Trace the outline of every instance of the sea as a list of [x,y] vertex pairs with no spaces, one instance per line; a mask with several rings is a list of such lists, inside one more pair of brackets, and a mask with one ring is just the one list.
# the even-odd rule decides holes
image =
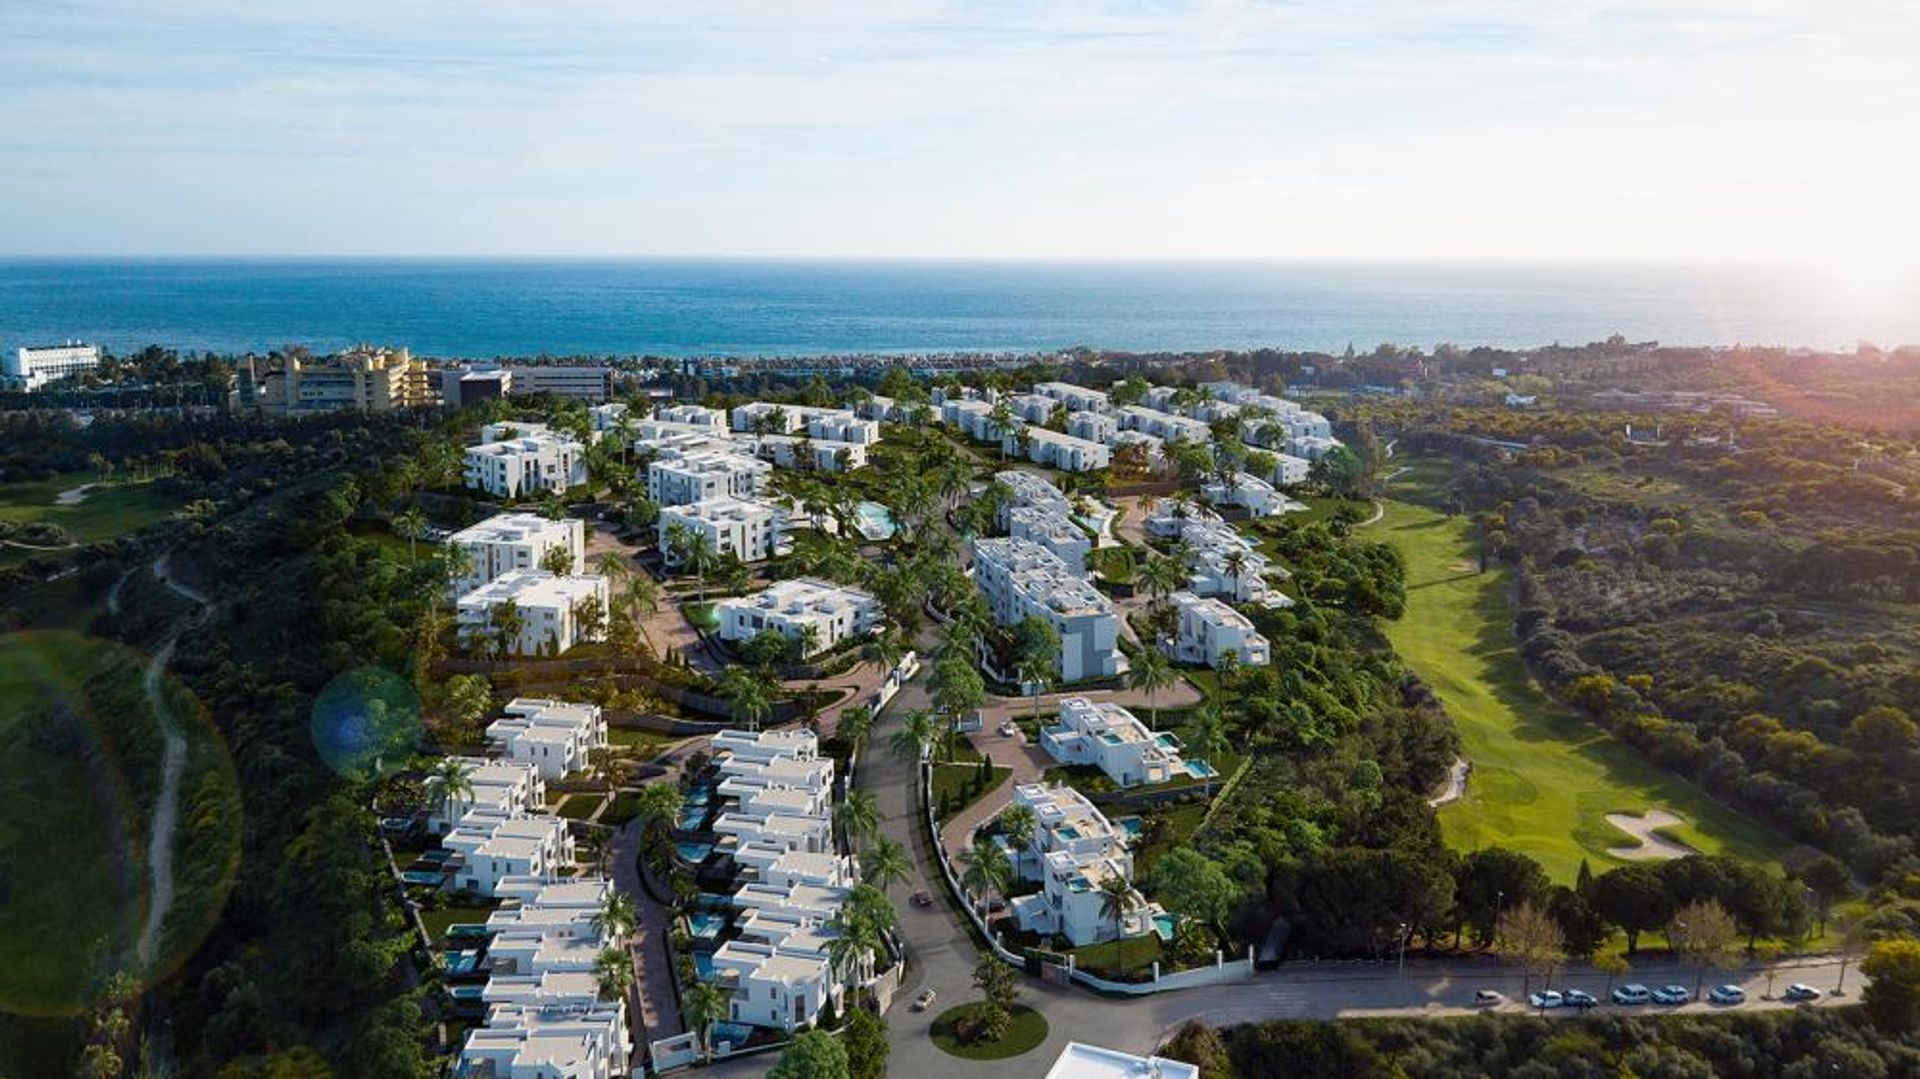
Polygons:
[[246,352],[300,345],[322,352],[361,342],[409,346],[418,355],[447,358],[553,355],[742,356],[1046,351],[1072,347],[1145,351],[1269,348],[1365,352],[1380,344],[1526,347],[1623,337],[1672,345],[1755,344],[1831,348],[1920,342],[1920,292],[1850,291],[1811,273],[1777,267],[1545,263],[924,261],[718,259],[41,259],[0,259],[0,347],[82,340],[123,353],[154,344],[183,351]]

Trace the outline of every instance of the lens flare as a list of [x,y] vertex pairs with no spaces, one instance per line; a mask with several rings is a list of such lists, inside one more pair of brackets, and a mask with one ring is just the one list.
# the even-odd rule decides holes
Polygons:
[[421,739],[421,708],[418,696],[405,678],[389,670],[365,666],[335,676],[317,696],[312,706],[310,728],[315,747],[322,760],[339,775],[360,780],[372,780],[390,775],[402,768]]

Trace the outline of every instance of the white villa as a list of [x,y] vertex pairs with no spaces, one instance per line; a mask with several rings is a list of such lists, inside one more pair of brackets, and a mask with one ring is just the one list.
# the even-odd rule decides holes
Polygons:
[[825,472],[844,472],[867,466],[869,448],[863,443],[771,434],[748,437],[742,444],[751,448],[756,457],[785,468],[805,468]]
[[1004,526],[1008,523],[1007,514],[1011,508],[1026,507],[1042,509],[1056,516],[1067,517],[1072,513],[1071,503],[1061,491],[1047,480],[1033,473],[1016,469],[1006,469],[995,473],[994,481],[1011,491],[1011,497],[1001,511],[999,523]]
[[1215,506],[1236,506],[1244,509],[1253,517],[1278,516],[1301,506],[1277,491],[1271,484],[1242,470],[1233,474],[1230,484],[1212,480],[1202,487],[1202,497]]
[[670,536],[675,526],[706,536],[715,554],[730,554],[745,562],[755,562],[788,552],[785,512],[777,505],[756,499],[718,497],[687,505],[661,507],[658,523],[659,543],[670,565],[683,562],[683,555],[673,551]]
[[793,435],[803,431],[812,439],[870,446],[880,440],[880,425],[878,421],[857,417],[852,410],[765,402],[753,402],[735,407],[731,412],[731,426],[734,431],[743,433]]
[[1070,472],[1085,472],[1107,467],[1111,462],[1111,449],[1101,443],[1035,426],[1004,433],[1001,438],[1003,454],[1023,453],[1032,462]]
[[1293,486],[1307,482],[1311,468],[1311,462],[1303,458],[1284,453],[1276,455],[1275,469],[1268,479],[1273,485],[1282,487]]
[[544,779],[556,779],[591,767],[590,751],[609,746],[608,723],[599,705],[534,698],[515,698],[506,704],[503,717],[492,722],[485,731],[488,742],[508,760],[534,765]]
[[686,505],[718,498],[748,498],[762,493],[772,472],[772,465],[732,449],[707,448],[702,435],[699,448],[686,453],[674,446],[657,447],[658,456],[647,465],[646,484],[649,498],[662,507]]
[[467,593],[512,570],[538,569],[551,550],[565,550],[570,553],[575,569],[584,568],[585,548],[585,523],[577,518],[554,520],[535,513],[516,512],[499,514],[452,534],[446,541],[449,546],[465,548],[472,563],[472,572],[453,583],[451,591],[455,596]]
[[[1100,884],[1111,877],[1131,880],[1132,858],[1118,830],[1079,792],[1070,787],[1030,783],[1015,787],[1013,803],[1033,809],[1038,823],[1028,849],[1010,852],[1016,869],[1025,879],[1040,879],[1042,891],[1013,899],[1009,911],[1022,931],[1064,935],[1075,947],[1115,939],[1116,922],[1105,913]],[[1159,905],[1147,903],[1135,890],[1133,908],[1117,925],[1119,937],[1138,937],[1154,931],[1154,916],[1163,912]]]
[[1257,632],[1248,618],[1217,598],[1198,596],[1182,589],[1169,597],[1179,616],[1177,635],[1166,647],[1173,659],[1219,668],[1227,651],[1233,651],[1238,662],[1245,665],[1264,666],[1271,662],[1271,650],[1268,640]]
[[1038,425],[1046,423],[1052,416],[1056,408],[1060,407],[1061,402],[1043,395],[1030,394],[1011,394],[1001,399],[1008,407],[1014,416],[1025,423]]
[[1138,431],[1167,441],[1178,440],[1206,444],[1211,443],[1213,439],[1211,426],[1202,421],[1140,405],[1131,405],[1120,408],[1117,414],[1121,429]]
[[616,430],[629,419],[630,406],[623,402],[611,402],[589,407],[588,412],[590,429],[598,440],[603,437]]
[[881,622],[881,609],[878,600],[869,593],[813,578],[800,578],[775,582],[763,591],[747,596],[720,600],[714,607],[720,622],[719,636],[726,641],[743,641],[765,631],[774,631],[789,639],[800,641],[811,628],[813,638],[809,655],[830,649],[846,640],[872,632]]
[[443,846],[457,855],[451,862],[454,887],[491,897],[505,878],[521,876],[547,877],[574,863],[574,844],[565,819],[548,815],[503,816],[476,809],[463,817],[443,839]]
[[604,1002],[550,1006],[504,1003],[490,1007],[485,1026],[470,1032],[455,1072],[457,1079],[605,1079],[626,1075],[633,1048],[626,1024],[623,1004]]
[[458,757],[448,757],[466,767],[471,793],[455,792],[450,797],[429,787],[428,831],[443,835],[471,811],[479,809],[498,816],[513,816],[532,812],[545,806],[545,779],[533,764],[521,761]]
[[721,432],[729,428],[728,414],[726,410],[709,408],[696,404],[660,405],[655,408],[654,418],[662,421]]
[[1047,397],[1066,405],[1070,411],[1087,412],[1106,412],[1112,407],[1107,392],[1063,382],[1042,382],[1032,387],[1034,393]]
[[1071,697],[1060,700],[1056,723],[1041,730],[1040,746],[1063,764],[1096,765],[1121,788],[1160,783],[1191,774],[1179,751],[1179,740],[1171,733],[1154,733],[1129,710],[1117,704],[1093,701],[1084,697]]
[[604,614],[611,597],[607,578],[599,575],[557,576],[543,569],[513,569],[464,595],[456,602],[456,630],[463,641],[492,637],[496,631],[493,620],[495,609],[511,600],[516,605],[522,624],[517,639],[507,642],[507,652],[523,655],[536,655],[549,648],[557,655],[585,640],[599,639],[605,628],[591,633],[575,613],[588,599],[597,599]]
[[973,542],[975,580],[999,624],[1011,627],[1031,615],[1052,623],[1062,642],[1057,675],[1062,682],[1070,683],[1120,674],[1126,667],[1117,647],[1118,621],[1110,601],[1089,582],[1073,573],[1053,552],[1029,540],[1008,537],[977,539]]
[[1118,419],[1107,413],[1088,411],[1069,412],[1067,419],[1067,433],[1078,438],[1111,445],[1113,437],[1120,431]]
[[584,446],[570,435],[555,432],[538,423],[497,423],[482,428],[480,443],[466,449],[464,461],[464,484],[502,498],[513,498],[545,491],[560,492],[587,482]]

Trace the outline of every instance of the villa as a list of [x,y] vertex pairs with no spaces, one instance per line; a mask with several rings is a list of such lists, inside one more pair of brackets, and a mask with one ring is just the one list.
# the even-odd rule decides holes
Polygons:
[[577,518],[554,520],[539,514],[520,512],[498,514],[452,534],[446,541],[448,546],[465,549],[472,564],[471,572],[452,583],[451,593],[457,596],[471,591],[510,571],[539,569],[552,550],[564,550],[570,554],[574,568],[582,568],[585,556],[585,523]]
[[1304,458],[1282,453],[1276,456],[1276,465],[1268,481],[1277,486],[1284,487],[1302,484],[1308,481],[1311,469],[1311,462]]
[[940,405],[940,416],[943,423],[959,428],[975,441],[997,441],[1003,433],[990,417],[995,407],[986,400],[966,398],[950,398]]
[[1121,429],[1138,431],[1168,441],[1178,440],[1203,444],[1212,443],[1212,428],[1205,422],[1139,405],[1123,406],[1118,413]]
[[1003,454],[1023,453],[1033,462],[1069,472],[1087,472],[1107,467],[1111,461],[1111,450],[1101,443],[1037,427],[1028,427],[1019,430],[1006,432],[1001,438]]
[[1023,507],[1042,509],[1053,515],[1065,518],[1072,513],[1071,503],[1059,489],[1045,479],[1031,472],[1015,469],[1005,469],[995,473],[994,482],[1008,489],[1010,496],[1005,505],[1001,507],[999,524],[1005,527],[1008,523],[1007,514],[1012,508]]
[[710,408],[694,404],[676,405],[662,405],[655,408],[654,418],[661,421],[705,429],[715,432],[722,432],[730,428],[727,410]]
[[762,402],[752,402],[731,409],[731,426],[735,432],[761,434],[794,435],[804,430],[811,439],[861,445],[873,445],[881,439],[879,421],[859,418],[852,410]]
[[498,423],[482,428],[481,443],[467,448],[464,459],[464,482],[467,487],[479,489],[500,498],[514,498],[541,492],[560,493],[587,482],[584,446],[570,435],[553,432],[539,423]]
[[1173,659],[1219,668],[1229,650],[1242,665],[1265,666],[1271,662],[1271,650],[1268,640],[1257,632],[1248,618],[1217,598],[1198,596],[1182,589],[1169,597],[1179,617],[1177,635],[1166,647]]
[[543,779],[556,779],[592,767],[591,751],[609,746],[608,724],[599,705],[534,698],[515,698],[506,705],[504,716],[487,726],[486,738],[507,760],[528,763],[537,768]]
[[546,877],[574,862],[574,844],[565,819],[553,815],[503,816],[476,809],[464,816],[443,839],[443,846],[459,856],[452,862],[454,887],[492,897],[503,878],[514,876]]
[[603,616],[611,597],[607,577],[596,575],[556,575],[541,569],[512,569],[462,596],[456,603],[456,631],[463,642],[494,638],[502,629],[496,623],[496,611],[511,601],[521,619],[517,637],[504,641],[504,651],[519,655],[560,654],[585,640],[595,640],[604,635],[604,626],[588,626],[579,616],[581,605],[597,599]]
[[1109,599],[1049,550],[1027,539],[1011,538],[974,540],[975,579],[999,625],[1014,626],[1031,615],[1051,623],[1061,640],[1057,675],[1063,683],[1115,676],[1126,669],[1117,645],[1118,621]]
[[1069,787],[1035,783],[1016,786],[1013,803],[1033,809],[1038,825],[1028,849],[1012,853],[1015,867],[1025,880],[1039,879],[1043,890],[1015,898],[1009,905],[1014,922],[1024,931],[1045,935],[1060,934],[1077,947],[1114,939],[1143,936],[1155,930],[1155,918],[1165,912],[1131,889],[1131,909],[1117,921],[1108,912],[1100,884],[1111,878],[1131,880],[1132,858],[1118,830],[1079,792]]
[[686,505],[722,497],[748,498],[762,493],[772,472],[772,465],[731,448],[722,450],[703,446],[687,453],[674,446],[658,447],[655,459],[647,464],[646,483],[649,498],[661,506]]
[[720,600],[714,607],[720,623],[719,636],[726,641],[745,641],[763,632],[775,632],[788,639],[807,642],[807,656],[830,650],[847,640],[873,632],[880,624],[882,613],[878,600],[866,591],[838,586],[815,578],[798,578],[776,582],[757,594]]
[[1096,766],[1122,788],[1161,783],[1191,774],[1191,769],[1180,756],[1178,738],[1170,733],[1154,733],[1129,710],[1114,703],[1096,702],[1084,697],[1070,697],[1060,700],[1056,723],[1041,730],[1040,746],[1062,764]]
[[716,734],[710,739],[709,748],[715,757],[726,756],[720,766],[724,772],[732,762],[748,762],[765,765],[784,760],[812,761],[819,759],[819,736],[804,728],[799,729],[750,732],[728,729]]
[[623,1003],[603,1003],[551,1007],[504,1002],[490,1007],[485,1026],[469,1033],[455,1073],[461,1079],[606,1079],[627,1074],[633,1047],[627,1030]]
[[1202,487],[1202,497],[1215,506],[1233,506],[1243,508],[1253,517],[1277,516],[1302,507],[1277,491],[1271,484],[1242,470],[1233,474],[1228,482],[1210,481]]
[[1032,388],[1034,393],[1050,398],[1063,404],[1071,411],[1084,412],[1107,412],[1111,407],[1109,396],[1103,391],[1056,381],[1035,384]]
[[463,757],[448,757],[466,767],[471,792],[437,792],[429,788],[431,800],[426,828],[434,834],[444,834],[469,812],[479,809],[498,816],[513,816],[532,812],[545,806],[546,790],[545,779],[533,764],[521,761],[497,760]]
[[1084,411],[1073,411],[1067,416],[1067,433],[1077,438],[1111,445],[1113,437],[1120,431],[1118,420],[1113,416],[1102,412]]
[[732,555],[744,562],[755,562],[788,552],[785,512],[777,505],[756,499],[729,497],[718,497],[687,505],[661,507],[658,523],[659,544],[668,563],[676,566],[685,562],[685,554],[674,549],[672,535],[676,527],[697,535],[704,535],[715,555]]
[[611,402],[590,407],[588,411],[590,429],[596,439],[602,439],[629,421],[630,406],[623,402]]
[[1038,394],[1011,394],[1002,399],[1014,416],[1028,424],[1041,425],[1047,423],[1061,403],[1053,398]]
[[1201,1071],[1196,1065],[1157,1056],[1144,1057],[1076,1042],[1069,1042],[1063,1049],[1043,1079],[1200,1079]]
[[750,448],[756,457],[784,468],[804,468],[822,472],[845,472],[866,466],[868,462],[868,447],[864,444],[848,441],[838,441],[783,435],[768,434],[751,436],[741,444]]

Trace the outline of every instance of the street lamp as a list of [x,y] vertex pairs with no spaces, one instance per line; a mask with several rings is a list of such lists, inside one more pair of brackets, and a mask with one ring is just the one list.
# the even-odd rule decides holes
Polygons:
[[1397,977],[1404,980],[1404,970],[1405,948],[1407,941],[1410,936],[1410,929],[1407,923],[1400,923],[1397,928],[1398,944]]

